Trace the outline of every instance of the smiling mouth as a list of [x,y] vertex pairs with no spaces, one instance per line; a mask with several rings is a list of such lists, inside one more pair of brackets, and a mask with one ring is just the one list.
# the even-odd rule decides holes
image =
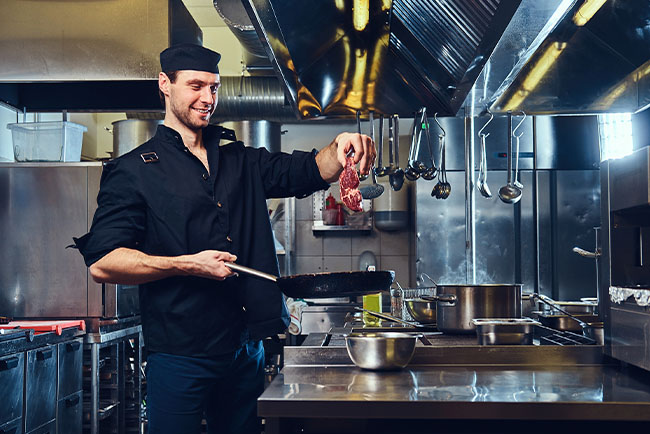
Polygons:
[[207,115],[210,114],[210,109],[208,108],[203,109],[195,108],[193,107],[192,109],[203,115]]

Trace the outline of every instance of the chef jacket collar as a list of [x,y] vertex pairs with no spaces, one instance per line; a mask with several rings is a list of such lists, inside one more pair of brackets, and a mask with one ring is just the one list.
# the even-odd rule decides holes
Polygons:
[[[155,137],[159,140],[169,143],[181,150],[187,148],[183,142],[181,134],[169,127],[162,124],[158,126]],[[220,137],[223,130],[221,126],[209,125],[203,129],[203,138],[204,146],[206,146],[216,139],[216,145],[218,146]]]

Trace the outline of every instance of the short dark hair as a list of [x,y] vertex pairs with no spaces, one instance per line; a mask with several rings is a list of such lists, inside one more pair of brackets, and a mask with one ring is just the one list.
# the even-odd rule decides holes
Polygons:
[[[170,83],[175,83],[177,78],[178,72],[180,71],[170,71],[165,73],[169,79]],[[161,90],[159,88],[159,95],[160,101],[164,109],[165,105],[165,97]]]

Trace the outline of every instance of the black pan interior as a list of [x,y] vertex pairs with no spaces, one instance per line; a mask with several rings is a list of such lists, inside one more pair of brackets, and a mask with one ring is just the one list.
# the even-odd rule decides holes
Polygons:
[[395,271],[354,271],[350,272],[341,272],[306,274],[280,277],[277,282],[282,292],[289,297],[298,298],[323,298],[356,296],[375,293],[388,290],[394,279]]

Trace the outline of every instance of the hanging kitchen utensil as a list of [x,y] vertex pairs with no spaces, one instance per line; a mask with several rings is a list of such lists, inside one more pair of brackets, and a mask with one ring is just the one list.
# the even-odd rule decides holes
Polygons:
[[487,183],[487,172],[486,149],[486,139],[489,135],[489,133],[483,133],[484,129],[488,126],[495,116],[488,110],[490,116],[489,120],[485,123],[478,133],[480,140],[481,153],[480,157],[479,172],[477,183],[477,187],[482,196],[486,198],[491,198],[492,194]]
[[526,113],[522,110],[523,118],[521,120],[513,130],[512,134],[515,139],[515,158],[514,181],[513,183],[517,188],[522,189],[524,184],[521,184],[518,178],[519,176],[519,162],[520,140],[521,136],[523,136],[524,132],[517,134],[517,131],[523,123],[526,117]]
[[522,191],[512,183],[512,169],[513,171],[512,162],[512,113],[508,111],[508,132],[509,130],[508,139],[507,166],[507,182],[499,191],[499,197],[504,203],[513,204],[517,203],[521,199]]
[[[433,149],[431,144],[430,131],[430,125],[427,118],[425,117],[427,137],[427,146],[429,151],[430,159],[430,165],[425,171],[421,173],[422,178],[426,180],[433,180],[437,176],[439,171],[435,164]],[[437,112],[434,115],[434,120],[438,126],[441,131],[438,136],[439,140],[439,145],[446,135],[446,133],[444,129],[437,119]]]
[[[358,134],[362,134],[361,128],[360,115],[360,110],[357,110],[356,113],[357,130]],[[358,176],[360,181],[363,181],[368,178],[368,174],[363,174],[362,175],[360,171],[358,171]]]
[[379,118],[379,135],[377,144],[378,152],[378,158],[377,167],[373,170],[375,170],[375,175],[379,177],[387,176],[393,173],[394,169],[392,166],[392,148],[389,149],[390,158],[391,164],[388,166],[383,166],[383,150],[384,116],[382,113]]
[[392,133],[392,141],[394,145],[394,151],[395,169],[392,174],[389,175],[389,180],[390,184],[394,191],[399,191],[402,187],[404,182],[405,172],[399,168],[399,116],[396,114],[390,118],[389,127],[392,123],[392,128],[389,128],[389,143],[391,140],[391,131]]
[[[358,188],[363,198],[364,199],[374,199],[380,196],[384,191],[384,187],[377,183],[376,179],[374,163],[370,169],[370,173],[372,184]],[[374,135],[374,115],[373,111],[369,111],[370,132],[370,136],[374,144],[375,133]]]
[[440,162],[441,160],[440,174],[438,178],[438,182],[433,188],[431,194],[434,197],[438,199],[445,199],[449,197],[451,190],[451,186],[447,179],[446,168],[446,153],[445,136],[440,136],[441,140],[441,155]]
[[[404,170],[405,177],[410,181],[416,181],[420,176],[421,171],[419,164],[416,160],[419,150],[419,133],[421,130],[420,111],[414,115],[414,120],[411,133],[411,141],[409,149],[409,154],[406,167]],[[426,169],[423,165],[422,170]]]
[[284,294],[294,298],[323,298],[356,296],[376,293],[389,290],[395,275],[394,271],[357,271],[307,274],[279,277],[248,267],[233,263],[226,262],[225,265],[233,271],[240,272],[275,282]]

